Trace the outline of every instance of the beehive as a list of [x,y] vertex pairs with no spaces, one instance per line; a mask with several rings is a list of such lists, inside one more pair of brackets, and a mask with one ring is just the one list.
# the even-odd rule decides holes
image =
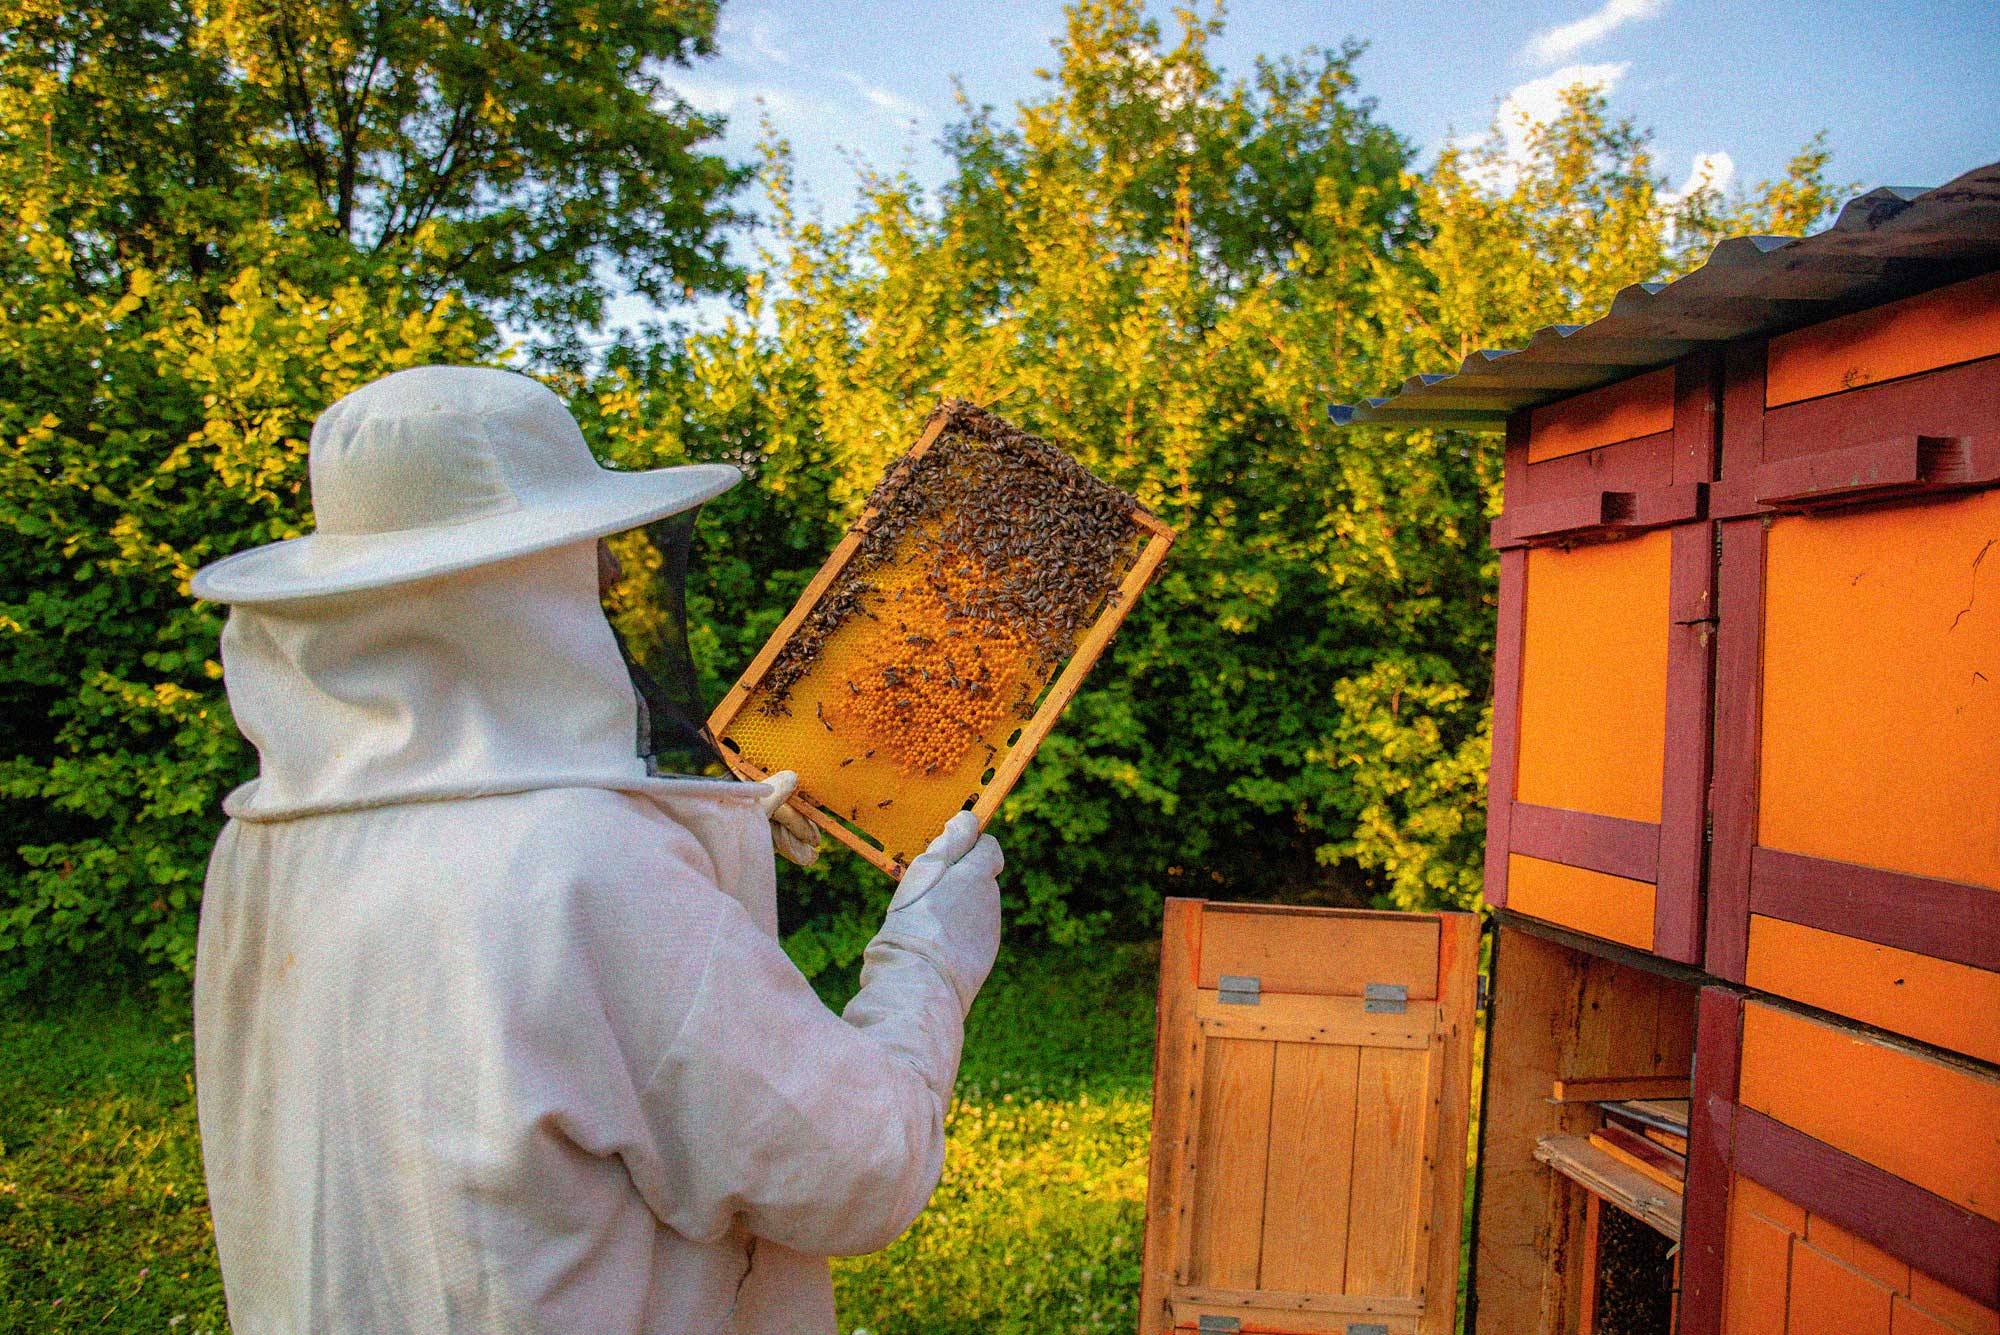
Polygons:
[[[1602,319],[1540,330],[1522,350],[1467,356],[1455,374],[1413,377],[1394,395],[1336,409],[1336,421],[1505,429],[1504,507],[1492,531],[1499,571],[1485,896],[1494,928],[1467,1329],[1486,1335],[1605,1335],[1612,1268],[1678,1285],[1669,1327],[1679,1335],[2000,1333],[2000,769],[2000,270],[2000,162],[1930,192],[1872,191],[1817,237],[1729,239],[1694,273],[1622,291]],[[1669,1146],[1631,1129],[1632,1099],[1679,1107]],[[1646,1247],[1610,1256],[1606,1217],[1651,1228]],[[1330,1320],[1263,1323],[1267,1330],[1343,1329]]]
[[1175,535],[1130,497],[1096,479],[1061,451],[968,402],[954,399],[934,411],[914,447],[891,467],[860,518],[710,721],[732,765],[753,778],[786,768],[800,775],[797,803],[813,820],[894,876],[968,803],[984,823],[999,805],[1164,556]]

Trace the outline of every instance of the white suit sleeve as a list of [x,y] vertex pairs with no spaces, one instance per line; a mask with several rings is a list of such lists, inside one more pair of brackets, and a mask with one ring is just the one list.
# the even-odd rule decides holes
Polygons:
[[800,1252],[824,1255],[858,1254],[886,1247],[913,1221],[935,1190],[944,1156],[943,1118],[963,1042],[960,998],[929,960],[881,940],[870,947],[861,988],[843,1019],[829,1011],[781,949],[733,902],[722,911],[694,1006],[639,1098],[659,1152],[665,1223],[691,1238],[718,1239],[739,1219],[750,1232]]

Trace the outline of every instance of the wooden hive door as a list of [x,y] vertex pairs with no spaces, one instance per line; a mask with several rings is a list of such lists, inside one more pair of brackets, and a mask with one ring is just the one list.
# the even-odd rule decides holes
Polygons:
[[1163,954],[1141,1331],[1341,1332],[1347,1335],[1431,1335],[1453,1329],[1464,1184],[1477,940],[1475,917],[1280,908],[1170,900]]

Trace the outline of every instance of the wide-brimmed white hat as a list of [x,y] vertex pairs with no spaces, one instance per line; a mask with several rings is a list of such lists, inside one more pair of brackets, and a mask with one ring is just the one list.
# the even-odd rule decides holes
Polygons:
[[730,464],[691,464],[633,474],[600,468],[562,400],[542,383],[510,371],[460,367],[422,367],[390,374],[349,394],[321,413],[310,436],[309,471],[316,532],[233,555],[201,569],[191,583],[196,597],[227,604],[267,603],[333,595],[412,582],[619,532],[692,508],[736,485],[742,473]]

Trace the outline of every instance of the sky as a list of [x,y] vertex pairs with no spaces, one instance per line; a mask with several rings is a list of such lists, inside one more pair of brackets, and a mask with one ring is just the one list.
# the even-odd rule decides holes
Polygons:
[[[1613,112],[1652,130],[1657,161],[1677,188],[1702,169],[1719,184],[1753,184],[1776,175],[1812,134],[1827,131],[1833,180],[1863,185],[1934,185],[2000,156],[2000,0],[1537,0],[1503,4],[1464,0],[1236,0],[1211,54],[1226,74],[1247,73],[1255,58],[1359,39],[1369,45],[1357,68],[1361,92],[1427,163],[1450,137],[1482,133],[1500,111],[1547,114],[1563,85],[1583,80],[1607,86]],[[724,0],[716,55],[669,77],[689,103],[730,118],[721,151],[741,161],[752,157],[763,117],[793,146],[798,180],[827,216],[838,219],[851,209],[856,162],[909,171],[928,185],[943,179],[945,162],[934,141],[958,113],[955,81],[973,103],[1005,108],[1040,95],[1064,21],[1060,0],[960,0],[947,4],[886,0]],[[647,314],[628,300],[614,310],[615,324]],[[1155,4],[1164,29],[1176,32],[1170,13]]]

